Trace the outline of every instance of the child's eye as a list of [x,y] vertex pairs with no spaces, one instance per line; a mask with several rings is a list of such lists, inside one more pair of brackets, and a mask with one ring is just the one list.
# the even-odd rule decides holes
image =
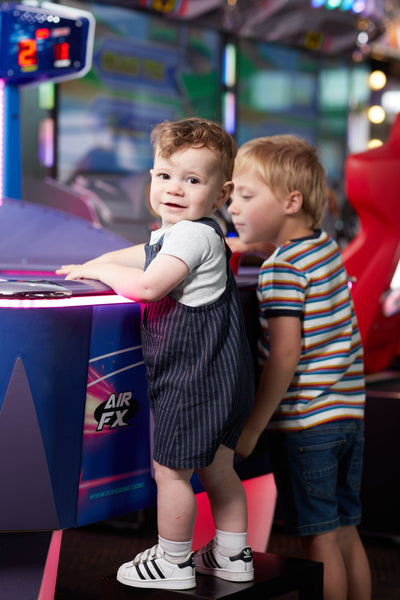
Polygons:
[[187,181],[192,184],[195,184],[199,183],[199,179],[194,177],[189,177]]
[[169,179],[169,175],[166,173],[160,173],[159,172],[158,177],[163,180],[167,180]]

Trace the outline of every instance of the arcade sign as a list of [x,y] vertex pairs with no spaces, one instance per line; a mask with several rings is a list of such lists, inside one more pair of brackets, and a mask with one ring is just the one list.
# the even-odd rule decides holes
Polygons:
[[95,24],[94,16],[86,11],[49,2],[23,2],[21,3],[1,3],[0,8],[0,78],[7,84],[27,84],[50,80],[59,81],[80,77],[86,74],[91,67]]

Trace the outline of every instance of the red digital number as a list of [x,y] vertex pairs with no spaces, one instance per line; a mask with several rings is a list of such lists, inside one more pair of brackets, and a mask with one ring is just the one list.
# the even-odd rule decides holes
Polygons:
[[42,29],[37,29],[35,33],[35,38],[39,40],[49,38],[50,32],[48,28],[40,28]]
[[64,43],[59,43],[55,44],[54,49],[54,57],[56,61],[63,60],[68,60],[69,58],[69,44],[66,42],[62,42]]
[[20,41],[18,45],[19,49],[18,56],[18,64],[22,67],[26,67],[33,66],[37,64],[37,60],[36,41],[32,39],[25,39],[27,40]]

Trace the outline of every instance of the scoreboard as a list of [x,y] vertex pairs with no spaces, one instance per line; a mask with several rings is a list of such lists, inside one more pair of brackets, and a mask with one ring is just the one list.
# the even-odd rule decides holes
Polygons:
[[36,84],[46,80],[59,81],[80,77],[86,74],[91,66],[95,24],[94,17],[89,12],[48,2],[24,2],[19,4],[2,3],[0,7],[0,78],[7,84]]

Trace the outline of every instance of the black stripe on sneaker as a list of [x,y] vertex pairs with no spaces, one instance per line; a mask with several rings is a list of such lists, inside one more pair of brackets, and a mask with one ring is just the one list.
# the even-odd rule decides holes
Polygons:
[[212,550],[209,550],[207,553],[202,556],[205,566],[209,568],[220,568],[220,566],[216,560]]
[[160,569],[157,564],[155,559],[151,561],[151,564],[157,573],[160,578],[161,579],[165,579],[165,576]]
[[151,571],[147,562],[144,562],[143,565],[145,569],[148,576],[147,579],[149,578],[153,580],[157,578],[155,576]]
[[136,571],[140,579],[145,580],[146,580],[146,578],[142,572],[141,571],[138,565],[135,565]]

